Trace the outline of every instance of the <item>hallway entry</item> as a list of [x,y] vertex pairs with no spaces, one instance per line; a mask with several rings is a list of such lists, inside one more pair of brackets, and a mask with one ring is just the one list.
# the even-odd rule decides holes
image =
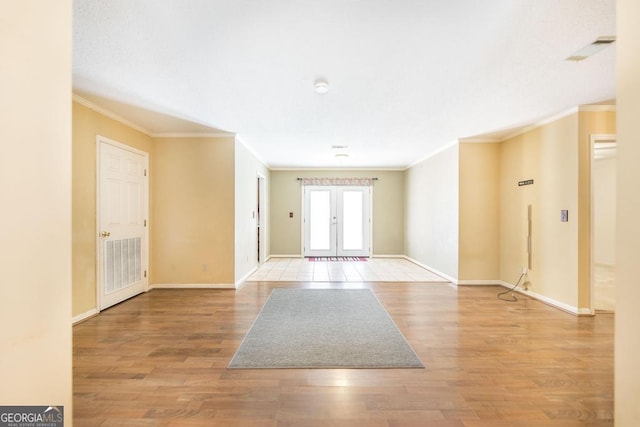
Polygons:
[[371,222],[370,214],[371,208],[371,186],[304,186],[304,256],[370,256],[371,250],[370,246]]
[[592,260],[591,264],[592,276],[591,280],[592,310],[599,312],[615,312],[616,288],[615,272],[616,260],[616,192],[617,152],[616,135],[597,134],[591,135],[592,151],[592,177],[591,199],[592,207]]

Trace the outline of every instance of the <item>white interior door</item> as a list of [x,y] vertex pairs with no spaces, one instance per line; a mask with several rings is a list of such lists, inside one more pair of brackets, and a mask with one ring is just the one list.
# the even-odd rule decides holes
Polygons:
[[365,186],[307,186],[304,191],[305,211],[304,226],[304,256],[370,256],[370,201],[371,187]]
[[148,242],[146,229],[148,206],[148,179],[147,175],[148,155],[137,150],[104,138],[98,137],[98,232],[98,291],[99,309],[102,310],[147,290]]

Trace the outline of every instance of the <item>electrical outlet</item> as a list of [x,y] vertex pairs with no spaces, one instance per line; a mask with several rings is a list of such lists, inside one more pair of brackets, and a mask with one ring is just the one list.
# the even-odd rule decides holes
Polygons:
[[526,266],[522,266],[521,269],[521,273],[523,274],[527,274],[528,272],[528,268]]
[[202,270],[202,272],[206,272],[207,270],[207,264],[202,264],[201,268]]

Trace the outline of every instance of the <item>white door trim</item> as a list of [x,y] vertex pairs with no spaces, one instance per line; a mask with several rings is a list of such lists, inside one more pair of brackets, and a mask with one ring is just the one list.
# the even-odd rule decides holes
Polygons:
[[593,173],[595,166],[595,143],[617,143],[617,134],[591,134],[590,137],[590,250],[590,284],[589,307],[591,314],[595,314],[595,276],[594,272],[595,268],[595,226],[594,215],[595,211],[594,194],[594,180]]
[[95,232],[96,238],[96,310],[101,312],[102,300],[102,278],[104,273],[103,266],[103,247],[100,232],[101,219],[100,214],[100,203],[101,197],[100,178],[101,144],[106,144],[143,156],[144,160],[144,168],[147,171],[143,186],[144,190],[144,202],[143,204],[144,216],[147,220],[147,225],[144,229],[144,238],[142,244],[142,265],[144,272],[144,280],[145,292],[149,290],[149,281],[148,277],[149,265],[149,230],[150,226],[149,221],[149,153],[97,134],[96,139],[96,228]]

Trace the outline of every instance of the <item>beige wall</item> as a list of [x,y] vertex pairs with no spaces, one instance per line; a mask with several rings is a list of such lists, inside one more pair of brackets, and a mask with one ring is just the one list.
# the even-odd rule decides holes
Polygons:
[[234,283],[234,220],[235,210],[234,179],[235,143],[233,137],[218,138],[156,138],[153,143],[154,149],[151,164],[152,221],[151,226],[151,263],[153,274],[152,284],[224,284],[229,285]]
[[[95,309],[97,305],[96,296],[97,279],[96,250],[97,240],[96,217],[96,178],[97,174],[96,159],[96,137],[100,135],[151,154],[152,150],[152,141],[149,136],[73,101],[72,132],[73,162],[72,171],[73,182],[72,187],[73,271],[73,315],[77,316]],[[154,222],[150,211],[150,225]],[[150,173],[154,172],[150,166]]]
[[[270,231],[270,254],[275,255],[301,255],[301,216],[302,198],[301,185],[297,178],[302,177],[377,177],[373,187],[373,208],[372,217],[373,221],[372,242],[373,255],[403,255],[403,171],[362,170],[337,170],[333,171],[311,170],[301,170],[299,171],[272,171],[270,185],[269,227]],[[289,211],[294,213],[293,218],[289,218]]]
[[[241,142],[236,141],[235,146],[235,282],[239,281],[258,267],[257,253],[258,253],[257,222],[258,176],[265,177],[265,190],[269,186],[269,172],[265,165],[258,160]],[[267,206],[260,206],[264,216],[268,210],[268,192],[263,199],[267,202]],[[265,248],[268,248],[268,242],[269,236],[267,231]],[[264,223],[268,223],[268,215],[263,217]],[[267,254],[263,254],[262,261],[266,259]]]
[[[578,114],[576,113],[503,142],[501,149],[500,218],[500,279],[513,284],[518,279],[522,266],[527,266],[527,206],[532,206],[532,265],[527,278],[531,282],[530,291],[572,307],[578,307]],[[569,222],[560,222],[561,210],[569,210]],[[535,184],[521,187],[517,185],[518,181],[533,179]]]
[[638,257],[640,253],[640,200],[637,186],[640,181],[640,168],[638,164],[640,157],[640,81],[640,54],[640,27],[637,22],[640,15],[640,3],[636,0],[617,0],[617,7],[617,118],[618,151],[617,178],[617,264],[615,342],[615,424],[619,427],[634,427],[640,425],[640,370],[637,365],[640,358],[640,335],[637,330],[640,323],[640,286],[638,286]]
[[5,405],[64,405],[65,425],[72,426],[71,271],[71,114],[72,2],[68,0],[52,2],[19,0],[2,2],[0,49],[3,56],[0,72],[2,91],[0,98],[0,139],[3,145],[3,153],[0,157],[0,198],[3,208],[0,213],[3,225],[0,229],[1,252],[0,261],[1,280],[0,317],[1,332],[0,347],[0,404]]
[[456,144],[421,162],[405,171],[405,222],[404,226],[405,244],[405,255],[457,281],[458,275],[459,232],[458,227],[459,199],[459,145]]
[[[301,243],[301,216],[302,212],[301,203],[301,189],[300,182],[295,179],[302,174],[297,171],[271,171],[271,179],[269,187],[270,200],[269,205],[269,217],[268,222],[271,235],[270,244],[270,255],[289,255],[302,256]],[[289,212],[293,212],[293,218],[289,218]]]
[[460,175],[459,188],[459,280],[495,280],[500,276],[499,267],[500,263],[499,240],[499,221],[500,199],[499,189],[500,167],[500,152],[501,144],[489,143],[462,143],[459,148]]
[[233,137],[215,138],[153,138],[74,101],[73,106],[73,315],[77,316],[96,309],[96,138],[99,135],[150,153],[150,211],[149,215],[150,255],[149,284],[232,284],[257,266],[254,256],[257,252],[253,214],[257,198],[256,181],[258,172],[267,178],[270,172],[241,144],[236,145]]

